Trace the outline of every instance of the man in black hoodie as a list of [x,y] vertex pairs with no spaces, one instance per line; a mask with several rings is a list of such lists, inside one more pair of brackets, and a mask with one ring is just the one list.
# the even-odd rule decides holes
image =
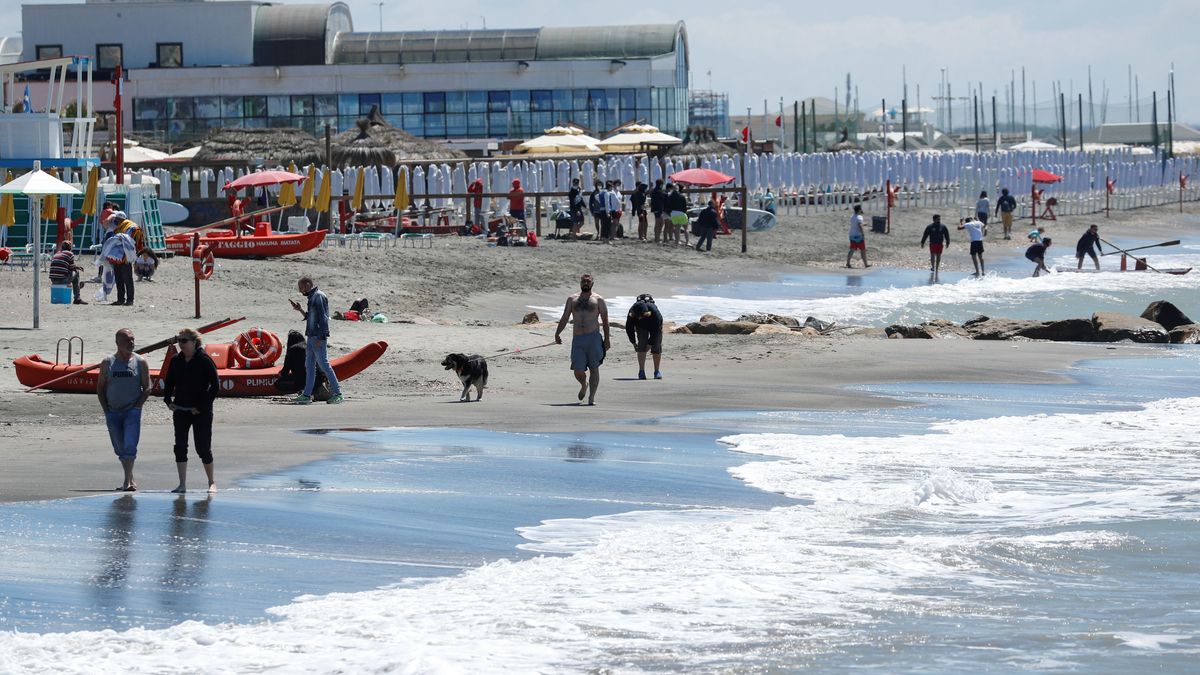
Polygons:
[[164,402],[173,414],[175,440],[174,451],[180,485],[171,492],[182,494],[186,491],[186,481],[188,454],[188,430],[192,431],[197,454],[201,459],[208,481],[208,493],[216,492],[211,445],[213,414],[213,403],[220,390],[217,368],[212,360],[203,349],[199,332],[189,328],[180,329],[175,341],[180,351],[170,359],[164,386]]
[[657,179],[653,188],[650,192],[649,200],[650,204],[650,210],[654,217],[654,239],[655,243],[659,243],[662,238],[667,236],[667,232],[664,232],[664,215],[666,211],[666,193],[663,187],[664,183],[663,179]]

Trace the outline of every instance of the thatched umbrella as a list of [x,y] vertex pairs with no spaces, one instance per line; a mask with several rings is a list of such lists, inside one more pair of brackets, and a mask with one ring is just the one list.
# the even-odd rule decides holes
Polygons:
[[729,155],[735,153],[730,147],[718,141],[715,133],[711,128],[695,126],[687,129],[682,143],[668,149],[663,155],[670,156],[684,156]]
[[320,164],[324,161],[322,144],[314,136],[303,130],[295,128],[225,128],[214,131],[204,142],[195,157],[196,161],[227,161],[247,163],[262,160],[270,164],[285,164],[292,162],[301,165],[312,163]]
[[460,151],[449,149],[438,143],[419,138],[391,125],[379,112],[377,106],[373,106],[368,115],[357,123],[357,129],[340,133],[332,139],[332,163],[340,166],[391,165],[406,160],[442,160],[459,159],[467,156]]

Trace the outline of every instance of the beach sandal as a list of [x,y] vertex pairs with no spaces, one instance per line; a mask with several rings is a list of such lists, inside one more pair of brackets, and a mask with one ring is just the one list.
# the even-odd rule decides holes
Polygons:
[[121,491],[128,492],[134,492],[138,489],[136,484],[131,484],[127,486],[122,488],[121,487]]

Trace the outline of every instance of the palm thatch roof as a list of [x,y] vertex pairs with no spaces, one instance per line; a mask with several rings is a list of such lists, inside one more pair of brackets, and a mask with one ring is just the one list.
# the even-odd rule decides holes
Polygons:
[[262,159],[268,163],[286,164],[293,161],[298,165],[324,162],[323,146],[316,137],[299,128],[223,128],[212,131],[194,158],[198,161],[227,161],[250,162]]
[[123,131],[123,139],[127,144],[131,141],[144,148],[148,148],[157,151],[168,153],[173,151],[172,145],[161,139],[151,135],[140,134],[135,132]]
[[335,166],[356,166],[381,165],[390,166],[405,160],[442,160],[459,159],[467,156],[460,151],[449,149],[438,143],[419,138],[389,124],[379,112],[377,107],[373,106],[369,114],[357,122],[357,128],[338,134],[332,138],[331,161]]
[[683,142],[667,150],[664,154],[670,156],[728,155],[733,153],[733,149],[718,141],[715,132],[708,127],[694,126],[687,128]]

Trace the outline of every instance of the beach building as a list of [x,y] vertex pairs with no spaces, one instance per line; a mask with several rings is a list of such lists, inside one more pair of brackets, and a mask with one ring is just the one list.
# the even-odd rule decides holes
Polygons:
[[[1088,143],[1143,145],[1151,145],[1155,144],[1154,124],[1148,123],[1106,123],[1083,132],[1083,142]],[[1200,141],[1200,131],[1182,123],[1176,122],[1170,125],[1163,121],[1158,124],[1158,142],[1165,145],[1169,136],[1176,142],[1187,142]]]
[[285,4],[240,0],[92,0],[71,4],[27,4],[22,6],[22,60],[86,54],[97,63],[97,100],[106,101],[103,84],[119,64],[125,73],[125,128],[175,141],[202,136],[219,127],[298,127],[316,133],[331,125],[334,131],[346,131],[375,105],[395,125],[417,136],[447,139],[529,137],[566,120],[601,131],[637,118],[678,136],[688,122],[688,38],[684,22],[647,25],[465,30],[356,32],[349,7],[345,3]]

